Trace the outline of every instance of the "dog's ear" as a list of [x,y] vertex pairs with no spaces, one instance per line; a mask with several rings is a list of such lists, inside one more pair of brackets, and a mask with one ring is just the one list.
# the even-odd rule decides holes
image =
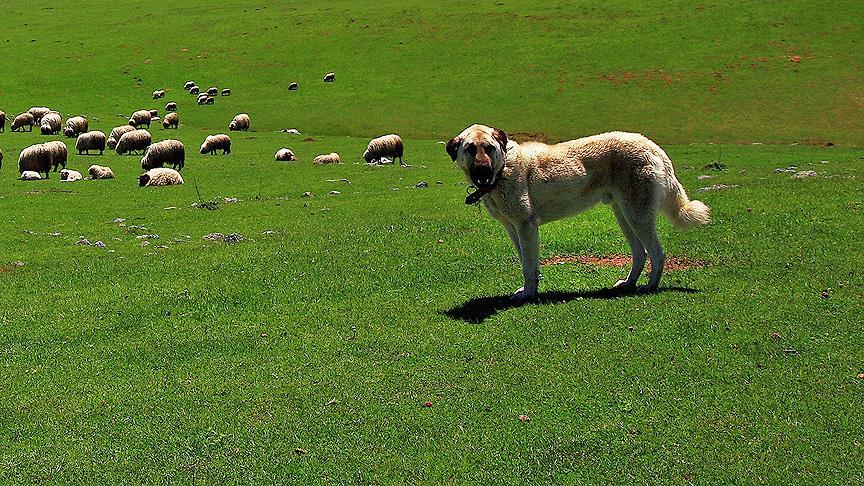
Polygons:
[[446,151],[453,161],[455,161],[457,157],[458,153],[458,149],[462,141],[461,137],[457,136],[450,140],[446,145]]
[[502,130],[497,128],[493,128],[493,132],[492,136],[499,144],[503,153],[506,153],[508,140],[506,133]]

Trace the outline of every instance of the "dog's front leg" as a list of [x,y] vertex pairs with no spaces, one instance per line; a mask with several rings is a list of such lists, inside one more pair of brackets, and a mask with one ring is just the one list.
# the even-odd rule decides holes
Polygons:
[[524,286],[516,291],[511,298],[516,301],[523,301],[533,299],[537,295],[539,279],[539,234],[538,225],[532,222],[526,222],[515,225],[515,227],[521,251],[520,253],[524,282]]
[[519,239],[518,233],[515,226],[510,223],[506,221],[501,221],[504,227],[516,250],[521,264],[522,252],[521,245]]

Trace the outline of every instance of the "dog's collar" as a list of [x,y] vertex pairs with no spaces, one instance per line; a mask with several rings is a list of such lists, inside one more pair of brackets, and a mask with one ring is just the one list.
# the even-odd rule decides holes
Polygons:
[[468,187],[468,191],[472,188],[476,189],[475,191],[469,193],[465,200],[465,205],[474,205],[479,203],[483,196],[495,189],[503,174],[504,168],[506,166],[502,166],[502,167],[495,176],[493,184],[487,188],[479,188],[472,185]]

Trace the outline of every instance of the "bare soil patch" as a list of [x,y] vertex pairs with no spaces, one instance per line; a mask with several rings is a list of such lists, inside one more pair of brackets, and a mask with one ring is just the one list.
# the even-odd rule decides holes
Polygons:
[[[555,256],[543,259],[540,262],[542,266],[570,264],[592,265],[594,266],[623,268],[632,266],[632,259],[630,255],[618,254],[610,254],[603,256],[575,255],[565,256]],[[706,262],[686,257],[667,256],[664,266],[664,270],[671,271],[677,271],[695,268],[703,268],[707,266]],[[650,271],[650,261],[646,266],[646,271]]]

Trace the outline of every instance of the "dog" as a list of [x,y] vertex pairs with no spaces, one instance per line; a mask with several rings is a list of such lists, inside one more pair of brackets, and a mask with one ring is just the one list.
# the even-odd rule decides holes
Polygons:
[[[632,251],[633,265],[626,279],[618,281],[613,287],[623,292],[653,292],[657,290],[663,271],[664,253],[656,232],[656,215],[660,209],[674,225],[684,228],[707,224],[710,220],[710,209],[700,201],[690,200],[674,173],[672,163],[666,153],[655,143],[639,133],[610,132],[551,145],[534,142],[515,143],[500,129],[474,124],[446,143],[447,153],[477,190],[466,199],[466,205],[481,201],[491,216],[502,223],[520,257],[524,283],[512,296],[513,301],[531,300],[537,296],[539,280],[539,225],[575,215],[601,202],[609,204]],[[651,270],[646,287],[637,287],[637,281],[646,264],[646,255],[651,259]]]

